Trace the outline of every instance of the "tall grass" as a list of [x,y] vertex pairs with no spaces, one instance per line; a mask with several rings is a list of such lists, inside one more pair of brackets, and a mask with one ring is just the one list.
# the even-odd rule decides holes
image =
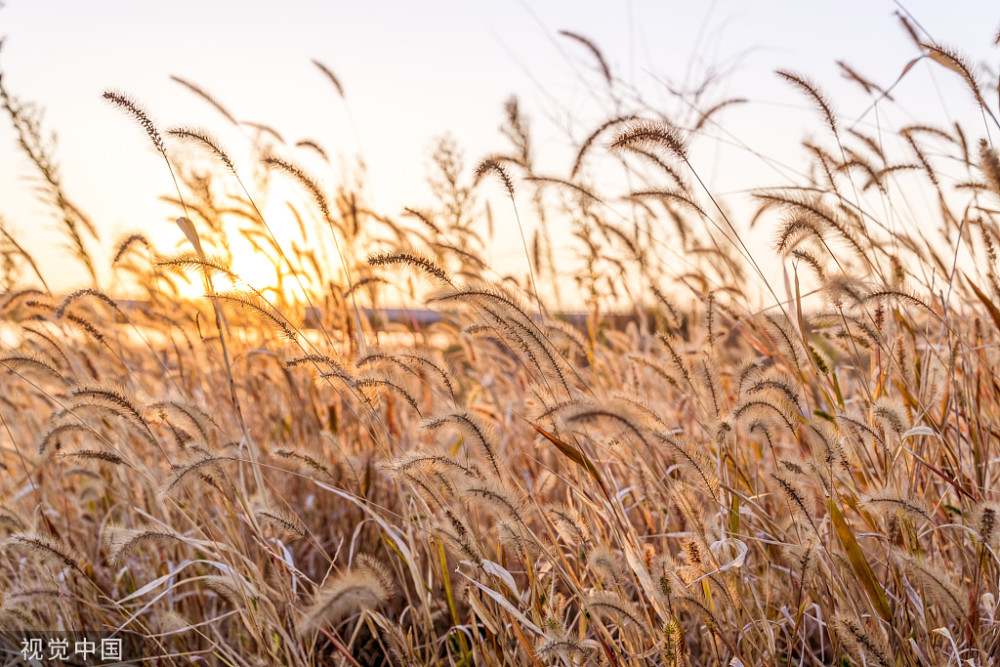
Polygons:
[[[284,146],[274,130],[243,124],[258,164],[238,164],[212,135],[190,127],[163,131],[130,97],[105,95],[140,125],[175,178],[173,200],[188,250],[164,254],[138,230],[112,250],[114,278],[145,296],[126,301],[96,285],[61,297],[46,288],[38,263],[4,230],[4,275],[23,276],[0,298],[0,310],[18,342],[2,353],[0,484],[0,628],[122,630],[145,637],[151,661],[237,665],[658,665],[995,664],[1000,658],[999,482],[1000,159],[989,138],[999,128],[987,93],[963,59],[937,44],[919,42],[922,54],[962,79],[985,120],[981,128],[912,125],[897,132],[902,154],[842,122],[818,86],[798,72],[778,73],[818,109],[824,139],[808,142],[813,181],[759,190],[753,223],[775,227],[773,251],[788,267],[785,285],[771,285],[746,241],[751,221],[738,219],[711,192],[690,149],[729,100],[687,125],[653,113],[622,113],[593,129],[563,176],[535,172],[529,124],[511,101],[504,130],[513,145],[466,170],[454,141],[444,141],[434,155],[435,210],[407,209],[395,217],[371,210],[360,186],[347,180],[332,189],[304,167],[303,155],[327,154],[314,140]],[[89,220],[66,200],[37,131],[0,78],[0,97],[63,220],[74,253],[94,278]],[[287,203],[297,223],[295,241],[279,240],[240,173],[265,167],[290,180],[304,197]],[[253,285],[233,271],[232,224],[274,267],[278,285]],[[526,257],[514,276],[502,276],[483,262],[495,226],[518,230]],[[895,223],[902,196],[916,186],[935,203],[911,230]],[[627,192],[603,192],[591,163],[609,153],[632,185]],[[580,266],[556,266],[552,229],[568,219]],[[594,43],[570,33],[596,57],[609,89],[616,79]],[[437,318],[392,318],[398,305],[435,311]],[[206,298],[185,299],[180,283],[201,281]],[[854,73],[854,81],[888,105],[883,89]],[[507,196],[485,208],[494,175]],[[207,163],[180,150],[180,141],[203,148]],[[557,301],[583,305],[584,316],[566,316]],[[224,110],[209,94],[180,79],[189,90]],[[667,256],[662,229],[685,266]]]

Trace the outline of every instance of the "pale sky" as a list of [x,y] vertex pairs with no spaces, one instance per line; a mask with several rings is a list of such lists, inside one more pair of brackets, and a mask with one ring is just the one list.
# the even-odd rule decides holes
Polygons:
[[[714,133],[724,144],[701,139],[700,166],[718,193],[783,182],[780,168],[726,145],[735,140],[790,167],[803,167],[802,128],[822,129],[807,100],[774,77],[776,67],[790,68],[808,75],[829,95],[843,118],[853,120],[869,101],[841,77],[834,61],[843,59],[875,82],[888,86],[917,53],[893,15],[897,5],[888,0],[802,1],[783,0],[694,2],[687,0],[484,2],[454,0],[345,2],[236,0],[116,0],[8,0],[0,10],[0,34],[6,37],[0,60],[6,83],[13,95],[45,107],[45,127],[58,134],[57,154],[66,191],[99,225],[104,253],[123,232],[145,231],[167,251],[182,237],[170,220],[177,213],[157,198],[172,191],[168,172],[136,125],[100,98],[106,87],[126,91],[146,108],[162,128],[178,125],[202,126],[228,137],[227,122],[208,105],[169,79],[173,73],[208,90],[238,118],[272,124],[290,143],[308,138],[349,159],[363,149],[376,210],[397,216],[403,207],[432,205],[425,179],[434,138],[450,132],[464,149],[469,170],[487,153],[509,147],[499,132],[503,100],[516,93],[531,120],[542,169],[565,177],[574,154],[569,135],[577,142],[615,111],[591,56],[578,44],[557,35],[561,29],[579,33],[599,45],[622,89],[633,88],[652,106],[677,114],[684,106],[665,91],[665,84],[695,83],[712,67],[726,74],[710,101],[739,96],[752,101],[720,118],[729,135]],[[54,286],[67,289],[82,277],[61,249],[54,216],[31,195],[37,174],[18,149],[7,117],[0,118],[0,214],[13,234],[31,250]],[[938,42],[957,46],[975,62],[998,63],[1000,52],[991,46],[1000,22],[998,6],[993,0],[912,0],[904,5]],[[969,119],[969,97],[946,70],[925,61],[898,88],[899,104],[879,119],[888,126]],[[341,79],[347,99],[345,106],[309,60],[320,59]],[[514,253],[516,249],[496,248],[497,262]],[[337,170],[316,175],[329,184],[337,178]]]

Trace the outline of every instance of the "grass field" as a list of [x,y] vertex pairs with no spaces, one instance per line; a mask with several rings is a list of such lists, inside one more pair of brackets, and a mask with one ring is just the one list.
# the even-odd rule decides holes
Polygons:
[[[652,112],[610,118],[592,130],[562,175],[536,173],[529,125],[513,101],[503,110],[507,147],[466,167],[455,143],[442,141],[433,159],[434,209],[386,213],[369,209],[363,186],[351,181],[323,185],[296,156],[326,154],[318,145],[281,146],[252,134],[252,164],[239,163],[203,129],[158,127],[139,103],[115,90],[104,94],[165,161],[164,184],[186,243],[180,253],[156,248],[140,229],[111,248],[113,282],[98,288],[90,218],[66,197],[43,130],[0,78],[1,99],[78,264],[95,286],[63,295],[48,289],[45,270],[55,257],[31,257],[5,227],[0,252],[3,390],[0,394],[0,628],[29,631],[118,629],[142,640],[150,663],[234,665],[998,665],[1000,585],[1000,276],[1000,183],[996,83],[982,84],[961,56],[913,35],[921,58],[964,85],[984,122],[977,127],[909,125],[888,137],[846,126],[816,84],[791,70],[778,73],[818,113],[808,185],[780,183],[756,193],[754,214],[735,216],[707,188],[690,148],[726,107],[720,103],[684,127]],[[291,187],[292,242],[261,213],[267,183]],[[482,262],[495,233],[517,239],[524,252],[509,276]],[[250,245],[276,278],[262,285],[233,271],[236,242]],[[752,229],[774,235],[766,262],[784,262],[782,282],[746,244]],[[608,192],[593,164],[599,157],[631,186]],[[891,104],[882,87],[853,74],[879,104]],[[576,248],[578,264],[559,266],[556,250]],[[904,200],[916,188],[931,205],[914,211]],[[584,42],[606,72],[596,45]]]

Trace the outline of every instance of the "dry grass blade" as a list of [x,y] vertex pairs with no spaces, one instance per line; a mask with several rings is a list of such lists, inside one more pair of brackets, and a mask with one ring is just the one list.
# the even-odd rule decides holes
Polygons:
[[829,499],[827,505],[838,540],[847,553],[851,565],[868,593],[870,602],[875,610],[884,620],[888,621],[892,620],[892,612],[889,606],[883,587],[879,582],[858,543],[851,528],[846,521],[838,505],[833,499]]

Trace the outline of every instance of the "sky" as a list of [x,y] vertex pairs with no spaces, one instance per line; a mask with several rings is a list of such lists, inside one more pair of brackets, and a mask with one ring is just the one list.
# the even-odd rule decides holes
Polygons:
[[[6,0],[0,11],[0,67],[10,92],[45,109],[44,126],[58,135],[56,152],[66,192],[98,224],[105,253],[122,234],[142,230],[168,251],[181,240],[173,208],[157,199],[173,187],[164,164],[132,121],[108,105],[100,95],[107,88],[125,91],[141,103],[160,126],[193,125],[221,132],[228,124],[214,109],[169,78],[175,74],[207,90],[240,119],[270,124],[289,141],[316,140],[338,159],[319,179],[332,184],[360,153],[366,163],[374,209],[397,216],[404,206],[425,207],[434,203],[425,181],[435,139],[450,133],[464,150],[468,169],[488,153],[509,147],[499,132],[505,99],[516,94],[531,121],[541,170],[566,176],[578,142],[615,111],[593,59],[579,44],[558,34],[563,29],[585,36],[601,49],[613,72],[619,93],[633,89],[651,106],[679,116],[692,112],[668,90],[693,86],[711,71],[721,75],[707,102],[742,96],[750,102],[725,113],[722,129],[701,141],[696,159],[714,191],[738,200],[747,188],[794,179],[805,161],[800,139],[822,130],[808,101],[773,74],[782,66],[809,75],[833,100],[843,118],[858,119],[870,101],[841,76],[835,62],[842,58],[872,80],[889,85],[918,53],[893,16],[900,6],[888,0],[799,1],[783,0],[693,2],[670,0],[486,2],[455,0],[342,2],[237,0],[92,0]],[[0,118],[0,213],[8,230],[33,253],[54,287],[68,290],[83,278],[63,248],[54,216],[32,193],[38,176],[19,150],[8,118]],[[957,46],[975,62],[998,63],[1000,51],[991,48],[1000,20],[995,1],[910,0],[903,5],[938,42]],[[959,120],[976,124],[969,97],[945,69],[924,60],[898,87],[899,104],[878,120],[888,125]],[[337,75],[346,95],[342,101],[310,60],[319,59]],[[518,244],[491,248],[493,261],[517,263]],[[870,113],[858,122],[874,122]]]

